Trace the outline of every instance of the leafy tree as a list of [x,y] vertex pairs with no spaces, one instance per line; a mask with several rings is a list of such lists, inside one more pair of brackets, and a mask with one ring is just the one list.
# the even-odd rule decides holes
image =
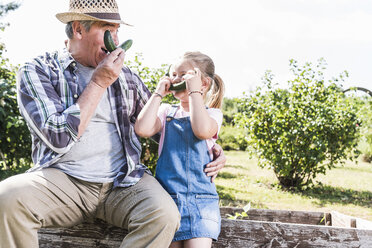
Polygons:
[[223,114],[223,125],[227,125],[228,124],[232,125],[234,124],[233,122],[234,116],[238,111],[238,107],[239,99],[237,98],[229,98],[225,97],[223,100],[222,108]]
[[[30,167],[31,160],[30,156],[31,148],[31,142],[30,135],[25,122],[20,115],[18,108],[16,97],[16,74],[17,68],[11,65],[10,64],[8,59],[4,57],[5,45],[0,42],[0,131],[0,180],[1,180],[9,176],[23,171]],[[5,5],[0,4],[0,17],[8,13],[8,11],[14,10],[20,6],[14,3],[10,3]],[[0,23],[0,30],[2,33],[9,24]]]
[[234,122],[234,117],[238,111],[239,98],[230,98],[224,97],[222,107],[223,117],[223,121],[222,125],[217,142],[224,150],[246,150],[248,145],[245,136],[246,131],[241,127],[236,126]]
[[358,143],[358,147],[362,154],[362,159],[366,162],[372,162],[372,97],[368,95],[362,96],[356,96],[352,95],[352,96],[348,98],[353,106],[358,110],[357,114],[361,121],[360,126],[360,138]]
[[263,87],[258,89],[250,95],[245,95],[241,100],[240,110],[235,119],[248,130],[248,139],[252,153],[258,157],[260,166],[272,168],[281,185],[287,188],[295,187],[300,188],[311,184],[318,173],[325,174],[327,169],[334,168],[337,163],[343,164],[345,159],[353,159],[357,157],[358,125],[359,121],[356,114],[356,109],[347,101],[338,84],[348,75],[346,71],[338,77],[329,80],[327,86],[324,80],[325,61],[321,58],[315,66],[309,63],[299,67],[296,60],[290,60],[290,69],[294,75],[294,79],[288,80],[288,89],[279,89],[273,82],[273,74],[268,71],[263,78]]

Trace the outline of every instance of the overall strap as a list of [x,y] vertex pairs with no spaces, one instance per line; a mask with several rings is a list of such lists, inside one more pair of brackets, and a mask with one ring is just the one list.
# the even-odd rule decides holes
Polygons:
[[173,119],[174,119],[175,116],[178,109],[179,109],[179,105],[172,105],[170,111],[168,112],[166,120],[169,121]]

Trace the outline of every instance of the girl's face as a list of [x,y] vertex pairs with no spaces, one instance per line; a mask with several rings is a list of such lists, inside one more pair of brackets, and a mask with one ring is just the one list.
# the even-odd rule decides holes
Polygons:
[[[171,76],[172,82],[174,84],[179,83],[184,80],[184,75],[190,70],[194,70],[194,66],[195,67],[190,60],[188,60],[182,59],[181,61],[175,64],[174,70]],[[178,99],[181,101],[186,102],[188,102],[188,97],[187,88],[186,90],[180,91],[173,91],[173,95]]]

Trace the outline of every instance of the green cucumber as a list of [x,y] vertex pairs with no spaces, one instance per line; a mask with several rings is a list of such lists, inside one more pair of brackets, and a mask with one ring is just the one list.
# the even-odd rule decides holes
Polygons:
[[112,38],[111,34],[109,30],[106,30],[104,34],[104,43],[106,47],[106,49],[110,52],[114,51],[117,48]]
[[182,81],[182,82],[174,84],[171,84],[169,88],[169,90],[177,91],[181,91],[186,89],[186,81]]
[[[106,49],[110,52],[114,51],[117,48],[112,38],[111,34],[109,30],[106,30],[104,34],[104,43],[106,47]],[[133,42],[130,38],[119,46],[125,51],[127,51],[131,46]]]
[[[174,84],[172,84],[170,85],[169,90],[177,91],[181,91],[186,89],[186,81],[182,81],[182,82]],[[168,69],[165,75],[165,76],[169,77],[170,75],[170,71],[171,65],[169,65]]]
[[132,45],[133,41],[130,39],[127,40],[119,46],[121,47],[124,51],[127,51]]

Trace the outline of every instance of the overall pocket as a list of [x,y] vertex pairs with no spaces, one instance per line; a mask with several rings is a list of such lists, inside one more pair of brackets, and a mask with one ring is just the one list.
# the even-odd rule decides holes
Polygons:
[[218,195],[196,195],[196,204],[199,211],[199,213],[202,219],[206,219],[214,221],[218,223],[220,220],[219,202],[219,198]]

